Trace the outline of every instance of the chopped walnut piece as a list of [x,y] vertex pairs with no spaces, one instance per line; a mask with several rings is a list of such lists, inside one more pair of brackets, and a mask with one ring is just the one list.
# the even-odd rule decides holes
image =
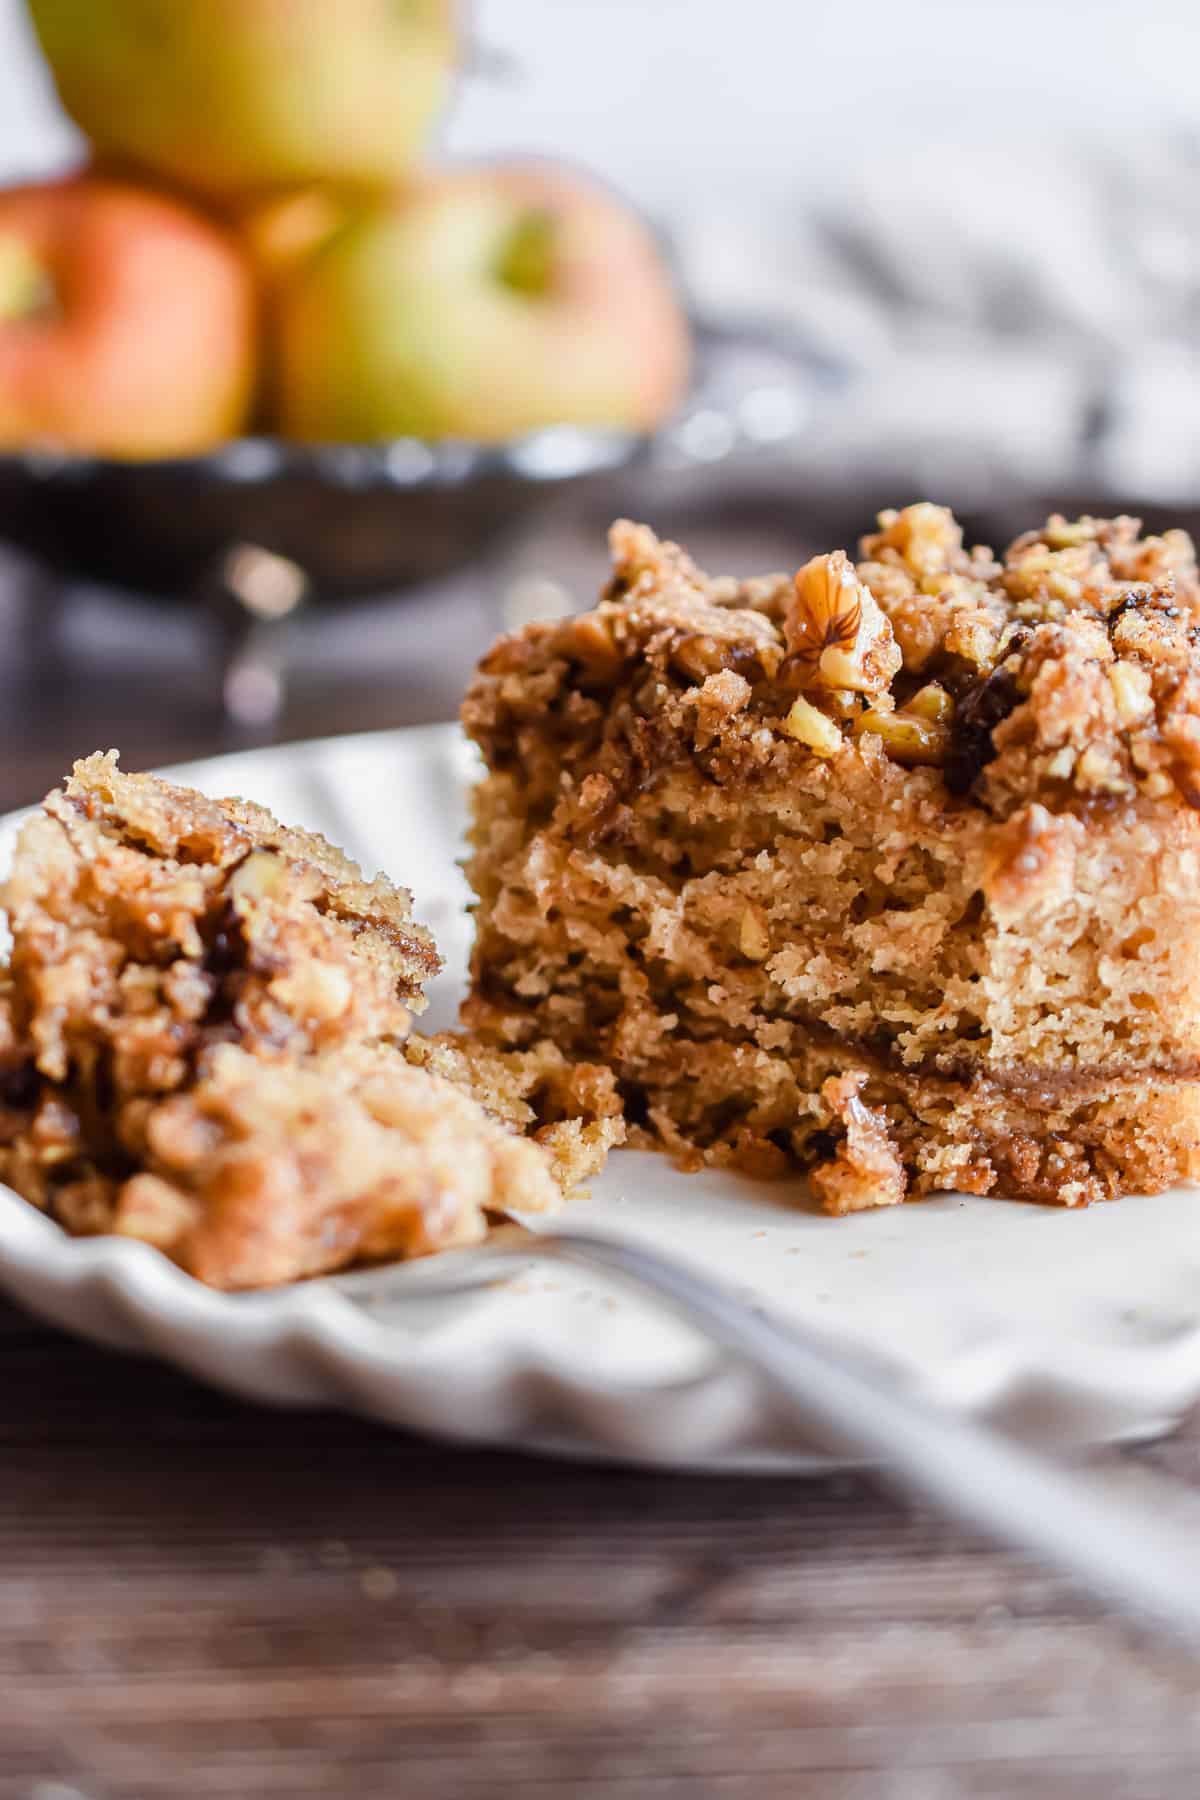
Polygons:
[[781,722],[780,728],[785,734],[822,757],[836,756],[844,746],[844,738],[837,724],[818,708],[799,695]]
[[1115,795],[1131,795],[1134,791],[1134,785],[1125,772],[1122,760],[1111,748],[1093,744],[1085,748],[1076,760],[1073,773],[1075,785],[1082,791]]
[[794,600],[783,622],[787,649],[800,666],[806,685],[871,693],[886,691],[902,664],[902,655],[889,623],[868,587],[860,579],[844,552],[836,551],[813,558],[796,576]]
[[1108,669],[1108,677],[1112,690],[1118,718],[1122,726],[1129,727],[1137,724],[1154,711],[1154,705],[1150,672],[1140,665],[1127,661],[1120,661]]
[[959,564],[963,549],[962,530],[950,509],[928,502],[916,502],[901,510],[889,509],[879,514],[880,531],[863,542],[863,558],[878,559],[887,552],[894,552],[912,574],[923,591],[936,592],[947,574]]
[[354,991],[351,976],[338,962],[311,960],[274,981],[271,990],[273,999],[296,1017],[315,1024],[329,1023],[341,1018],[353,1003]]
[[762,908],[753,904],[748,904],[743,911],[739,931],[739,947],[744,957],[753,962],[764,962],[771,953],[771,940],[767,918]]
[[888,756],[893,760],[905,765],[925,764],[939,766],[945,762],[949,750],[950,736],[944,725],[910,713],[907,709],[888,712],[868,708],[859,716],[856,726],[856,736],[871,732],[879,737]]
[[1007,570],[1004,580],[1006,589],[1015,601],[1037,603],[1043,606],[1055,601],[1062,607],[1076,605],[1084,596],[1089,578],[1095,573],[1097,559],[1090,544],[1085,541],[1067,544],[1057,550],[1041,541],[1029,544]]
[[244,902],[278,900],[287,903],[294,899],[313,899],[320,895],[320,884],[315,870],[305,871],[302,879],[294,866],[272,850],[254,850],[234,870],[229,879],[228,890],[233,899]]
[[837,1216],[902,1203],[908,1187],[902,1158],[890,1131],[886,1111],[868,1106],[859,1096],[867,1077],[860,1071],[826,1079],[819,1096],[844,1134],[833,1158],[817,1166],[811,1174],[811,1186],[825,1212]]
[[775,628],[758,614],[696,606],[686,629],[675,627],[665,634],[671,668],[699,683],[716,673],[752,669],[772,678],[782,660],[782,651]]
[[594,612],[570,619],[561,636],[564,649],[584,667],[601,675],[611,676],[621,664],[622,654],[606,621]]
[[936,723],[949,725],[954,715],[954,700],[943,686],[935,682],[922,687],[907,703],[903,710],[910,715]]
[[[1060,514],[1051,514],[1040,536],[1045,544],[1055,551],[1076,547],[1087,542],[1095,537],[1095,520],[1089,517],[1069,522]],[[1036,535],[1031,541],[1036,542]]]
[[[841,725],[852,725],[859,713],[863,697],[852,690],[844,689],[821,690],[815,710],[825,713]],[[880,710],[889,710],[895,705],[890,694],[880,693],[872,698],[872,704]]]

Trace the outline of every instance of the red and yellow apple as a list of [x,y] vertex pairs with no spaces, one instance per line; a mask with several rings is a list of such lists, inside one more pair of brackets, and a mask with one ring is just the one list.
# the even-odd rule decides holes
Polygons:
[[44,443],[127,458],[173,457],[206,449],[242,429],[254,390],[256,303],[252,278],[240,250],[218,228],[169,198],[99,177],[82,176],[0,192],[0,449]]
[[128,161],[215,199],[314,179],[389,186],[406,170],[450,88],[459,47],[459,0],[29,0],[33,21],[65,108],[104,158]]
[[282,262],[273,287],[276,365],[272,381],[282,431],[305,441],[373,441],[400,435],[493,442],[554,423],[650,430],[676,405],[687,379],[689,342],[686,323],[656,245],[641,219],[597,182],[553,166],[533,162],[467,166],[429,174],[386,203],[363,206],[307,254]]

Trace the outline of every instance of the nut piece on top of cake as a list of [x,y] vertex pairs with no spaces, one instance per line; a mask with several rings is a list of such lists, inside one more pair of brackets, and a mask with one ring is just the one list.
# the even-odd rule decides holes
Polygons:
[[708,579],[679,548],[628,522],[612,530],[613,576],[595,610],[507,636],[486,656],[463,711],[487,768],[475,794],[470,877],[479,901],[468,1025],[497,1047],[552,1041],[568,1059],[611,1066],[637,1138],[686,1159],[769,1174],[804,1169],[825,1209],[840,1214],[942,1189],[1079,1204],[1122,1191],[1154,1190],[1200,1173],[1200,592],[1187,535],[1142,536],[1137,520],[1051,519],[1000,556],[971,547],[946,509],[923,503],[883,514],[856,562],[839,550],[815,557],[793,578]]
[[530,1058],[495,1058],[491,1074],[441,1053],[439,1069],[421,1067],[409,1031],[439,960],[430,935],[411,917],[411,896],[379,877],[371,881],[321,837],[281,827],[265,809],[237,800],[215,801],[149,776],[122,773],[112,753],[90,757],[23,827],[4,895],[13,944],[0,991],[0,1177],[76,1233],[115,1231],[155,1244],[204,1281],[228,1288],[279,1282],[369,1258],[423,1253],[480,1238],[487,1206],[553,1207],[568,1182],[618,1134],[575,1122],[584,1144],[559,1159],[520,1134],[526,1121],[512,1092]]

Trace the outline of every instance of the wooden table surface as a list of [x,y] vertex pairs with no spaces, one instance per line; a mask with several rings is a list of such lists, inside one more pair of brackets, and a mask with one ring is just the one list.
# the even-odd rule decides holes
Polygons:
[[[1113,1620],[1054,1576],[889,1498],[869,1480],[670,1476],[442,1448],[335,1415],[259,1411],[207,1391],[166,1368],[101,1352],[5,1312],[0,1317],[0,1795],[5,1800],[188,1800],[192,1797],[347,1795],[425,1800],[577,1795],[580,1800],[954,1800],[1192,1799],[1200,1785],[1197,1663]],[[1200,1439],[1191,1432],[1140,1456],[1200,1483]]]
[[[1130,1628],[1052,1574],[889,1497],[869,1478],[694,1477],[576,1466],[440,1447],[336,1415],[261,1411],[205,1390],[170,1370],[91,1348],[0,1307],[0,1800],[139,1800],[346,1795],[404,1800],[579,1796],[579,1800],[957,1800],[1193,1800],[1200,1791],[1199,1662]],[[35,678],[0,632],[0,808],[35,798],[75,753],[118,742],[143,766],[230,746],[194,662],[173,652],[167,666],[78,663]],[[293,735],[446,714],[483,629],[473,602],[438,602],[439,633],[414,609],[404,670],[369,668],[331,684],[319,663],[298,682],[282,729]],[[1167,1443],[1117,1458],[1135,1484],[1146,1464],[1161,1463],[1200,1497],[1200,1433],[1189,1428]]]

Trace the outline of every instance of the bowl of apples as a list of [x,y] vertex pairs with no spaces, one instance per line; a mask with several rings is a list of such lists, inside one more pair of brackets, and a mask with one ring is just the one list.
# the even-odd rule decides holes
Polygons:
[[443,574],[475,557],[550,496],[591,484],[647,453],[698,407],[712,432],[711,406],[696,395],[723,335],[695,329],[659,241],[636,211],[588,173],[531,157],[425,167],[415,157],[460,63],[465,27],[457,0],[341,0],[90,0],[28,0],[33,23],[64,108],[92,144],[88,165],[65,178],[0,192],[0,534],[62,576],[107,582],[157,597],[201,598],[247,620],[279,618],[308,596],[326,603],[396,589]]

